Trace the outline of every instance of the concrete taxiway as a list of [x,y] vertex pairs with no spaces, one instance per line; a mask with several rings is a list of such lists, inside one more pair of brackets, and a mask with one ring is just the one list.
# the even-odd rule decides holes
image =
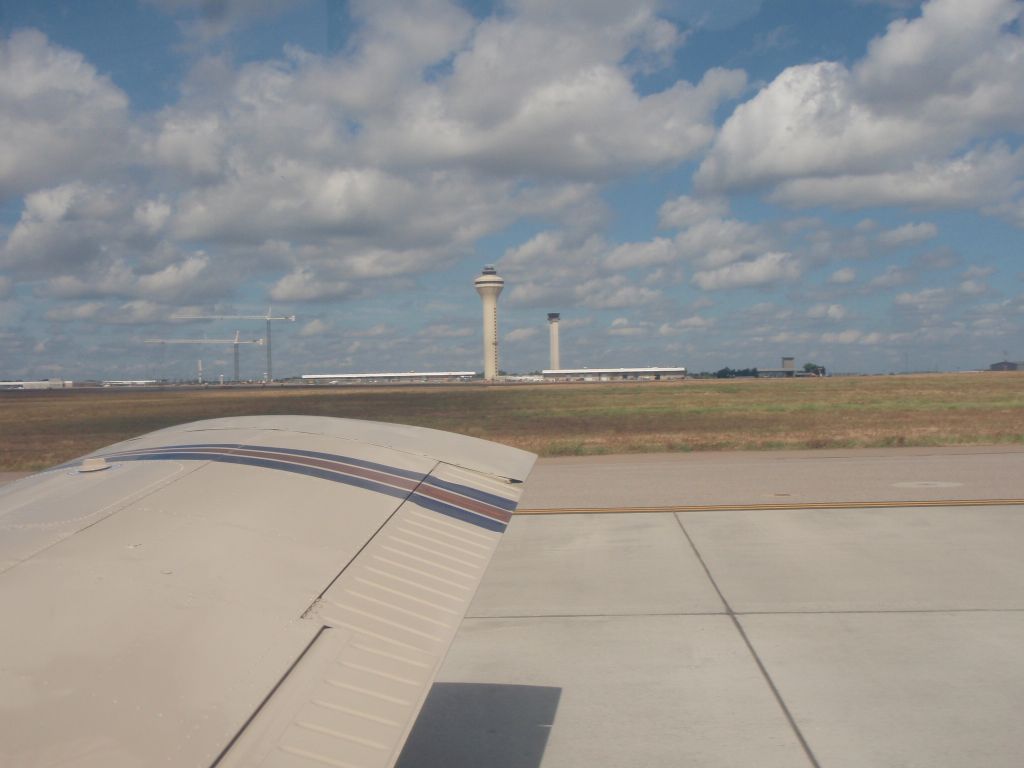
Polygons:
[[[402,768],[485,765],[506,768],[609,766],[1019,766],[1024,747],[1019,721],[1024,695],[1024,449],[993,447],[753,454],[702,454],[555,459],[539,461],[521,506],[534,514],[516,516],[500,547],[399,763]],[[707,511],[583,512],[578,510],[689,509],[703,506],[731,507]],[[856,504],[863,508],[806,508],[819,503]]]

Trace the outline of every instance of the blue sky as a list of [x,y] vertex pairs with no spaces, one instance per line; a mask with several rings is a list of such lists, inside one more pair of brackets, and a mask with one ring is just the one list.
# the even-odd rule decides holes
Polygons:
[[[174,313],[294,313],[299,320],[275,328],[275,375],[386,370],[478,370],[482,367],[480,305],[471,282],[484,264],[494,263],[507,282],[500,303],[501,367],[521,373],[547,367],[547,311],[562,313],[562,359],[565,366],[685,365],[692,370],[776,365],[783,354],[848,372],[976,369],[1003,358],[1024,359],[1024,149],[1024,45],[1021,3],[1008,0],[746,0],[620,3],[616,0],[474,2],[349,0],[178,0],[42,2],[0,0],[0,377],[137,378],[189,376],[201,355],[208,376],[231,371],[230,347],[152,347],[144,338],[260,336],[261,323],[172,322]],[[262,376],[262,354],[244,348],[243,374]]]

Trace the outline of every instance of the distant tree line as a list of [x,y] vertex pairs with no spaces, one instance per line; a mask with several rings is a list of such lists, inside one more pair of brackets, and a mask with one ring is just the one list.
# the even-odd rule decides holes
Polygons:
[[744,377],[758,377],[758,369],[756,368],[732,369],[728,367],[724,367],[715,373],[715,377],[721,379]]

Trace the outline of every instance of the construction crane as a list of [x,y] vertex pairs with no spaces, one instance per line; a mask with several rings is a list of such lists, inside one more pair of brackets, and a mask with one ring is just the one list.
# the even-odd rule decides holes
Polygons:
[[272,365],[272,332],[271,325],[272,321],[286,321],[293,322],[297,319],[295,315],[285,316],[272,316],[272,308],[268,308],[267,315],[173,315],[171,320],[266,320],[266,341],[267,369],[265,375],[265,381],[269,383],[273,382]]
[[[240,340],[240,332],[236,331],[235,339],[146,339],[144,343],[151,344],[232,344],[234,355],[234,382],[240,381],[239,366],[239,346],[242,344],[251,344],[264,345],[264,339]],[[201,376],[201,366],[200,368],[200,378]]]

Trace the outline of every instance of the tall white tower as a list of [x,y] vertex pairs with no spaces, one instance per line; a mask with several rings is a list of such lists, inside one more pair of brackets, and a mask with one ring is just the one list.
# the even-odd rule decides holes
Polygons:
[[550,329],[550,369],[559,371],[560,367],[559,336],[559,329],[560,313],[548,313],[548,318]]
[[483,309],[484,357],[484,379],[491,382],[496,378],[498,370],[498,343],[497,300],[504,286],[504,280],[496,274],[496,269],[492,266],[485,266],[481,274],[474,282],[475,289],[481,297]]

